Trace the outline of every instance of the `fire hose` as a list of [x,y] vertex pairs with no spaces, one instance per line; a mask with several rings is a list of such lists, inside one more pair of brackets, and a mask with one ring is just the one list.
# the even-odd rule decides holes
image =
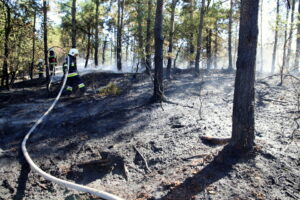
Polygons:
[[32,134],[39,124],[41,124],[43,121],[49,114],[53,109],[57,103],[60,98],[66,84],[68,74],[69,62],[69,58],[68,60],[68,68],[67,68],[65,76],[63,80],[63,83],[57,96],[51,105],[48,109],[35,123],[28,132],[24,138],[22,142],[22,151],[25,158],[28,163],[32,169],[38,173],[41,176],[47,180],[64,186],[68,188],[87,193],[89,193],[98,197],[108,200],[123,200],[123,199],[119,197],[112,194],[82,185],[78,184],[68,181],[55,177],[39,168],[33,161],[28,152],[26,148],[26,143],[30,136]]

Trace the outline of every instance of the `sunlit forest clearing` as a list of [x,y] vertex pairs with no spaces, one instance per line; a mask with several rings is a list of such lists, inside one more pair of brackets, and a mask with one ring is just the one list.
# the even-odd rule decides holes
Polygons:
[[0,200],[25,200],[29,199],[88,200],[94,199],[117,200],[259,200],[279,200],[300,199],[300,74],[299,70],[300,48],[300,1],[296,0],[0,0]]

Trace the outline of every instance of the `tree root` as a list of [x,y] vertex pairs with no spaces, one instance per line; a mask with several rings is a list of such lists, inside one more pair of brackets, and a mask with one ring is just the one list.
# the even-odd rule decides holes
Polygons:
[[145,158],[139,151],[135,146],[133,146],[134,150],[139,154],[143,161],[147,170],[149,171],[147,172],[152,172],[148,165],[148,164]]
[[200,140],[201,139],[203,143],[210,145],[222,145],[226,144],[230,142],[231,138],[217,138],[209,136],[200,136]]

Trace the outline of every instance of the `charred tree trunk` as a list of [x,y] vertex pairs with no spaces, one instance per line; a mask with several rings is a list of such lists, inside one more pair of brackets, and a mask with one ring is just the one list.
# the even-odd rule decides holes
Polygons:
[[294,67],[296,72],[299,72],[299,67],[300,51],[300,4],[299,2],[298,6],[297,25],[297,33],[296,48],[295,64],[295,66]]
[[276,16],[275,34],[274,44],[272,58],[272,64],[271,73],[273,74],[275,70],[276,56],[277,49],[278,37],[279,20],[279,8],[280,4],[279,2],[281,1],[277,0]]
[[202,0],[202,3],[200,13],[200,20],[198,30],[197,45],[195,61],[195,75],[198,76],[200,72],[199,62],[200,62],[201,45],[202,43],[202,33],[204,20],[205,10],[205,0]]
[[261,56],[259,57],[261,57],[260,70],[261,74],[263,71],[263,62],[264,64],[263,60],[264,62],[263,57],[263,31],[262,33],[263,27],[263,0],[261,0],[261,4],[260,15],[260,28],[261,26],[260,31],[260,44],[261,42],[260,47],[261,47],[260,52]]
[[214,63],[214,68],[217,69],[218,67],[218,61],[217,63],[218,55],[218,22],[216,19],[215,24],[215,33],[214,48],[214,61],[213,59]]
[[146,57],[146,71],[149,75],[151,72],[152,65],[151,62],[151,29],[152,7],[152,0],[148,0],[148,5],[147,22],[146,39],[146,45],[145,49]]
[[286,67],[286,63],[287,59],[286,50],[288,42],[287,34],[288,24],[287,25],[288,21],[289,13],[289,8],[287,8],[286,15],[286,21],[285,26],[284,37],[283,54],[282,65],[280,69],[280,81],[279,85],[280,87],[283,83],[283,76],[284,70]]
[[9,39],[11,32],[12,28],[11,23],[11,9],[7,2],[4,2],[4,5],[6,9],[6,18],[5,22],[4,39],[4,58],[2,72],[2,76],[1,84],[4,88],[4,85],[8,91],[9,89],[9,81],[8,64],[8,60],[10,52],[9,45]]
[[230,4],[229,17],[228,34],[228,70],[232,71],[233,70],[232,59],[232,44],[231,46],[232,40],[232,23],[233,7],[233,0],[230,0]]
[[212,47],[211,49],[212,43],[211,45],[212,41],[212,31],[211,29],[207,29],[207,41],[206,45],[207,44],[206,48],[207,52],[207,69],[209,70],[211,69],[212,59]]
[[124,1],[126,0],[118,0],[118,13],[117,30],[117,49],[116,47],[117,55],[117,66],[118,70],[121,70],[122,68],[122,38],[123,24],[124,6]]
[[46,0],[43,0],[43,8],[44,20],[43,18],[44,22],[43,21],[44,29],[44,60],[45,58],[44,62],[46,67],[46,77],[47,83],[50,79],[49,69],[48,62],[48,37],[47,20],[47,4]]
[[292,2],[292,7],[291,20],[289,33],[288,40],[288,45],[287,50],[288,48],[287,59],[286,63],[287,69],[290,65],[288,64],[290,64],[290,60],[292,51],[291,48],[293,37],[294,21],[295,2],[296,2],[295,0],[291,0]]
[[72,35],[71,33],[72,37],[72,48],[76,48],[76,0],[72,0]]
[[[194,52],[195,54],[194,38],[194,29],[192,27],[192,23],[190,23],[190,32],[189,45],[189,49],[191,57],[193,58]],[[193,22],[194,14],[193,15],[194,11],[194,0],[190,0],[189,3],[190,1],[190,21]],[[189,66],[193,66],[194,64],[194,59],[191,59],[189,64],[191,65]]]
[[179,54],[181,51],[183,44],[182,42],[180,46],[178,49],[174,60],[173,66],[174,70],[176,68],[176,64]]
[[108,35],[107,34],[103,43],[102,59],[102,64],[105,64],[105,56],[107,45],[107,41],[108,43],[107,39]]
[[88,40],[87,43],[88,41],[87,46],[87,51],[85,64],[85,68],[87,68],[88,62],[90,56],[91,42],[91,36],[90,29],[88,34],[87,38],[88,36]]
[[155,56],[154,61],[155,65],[154,84],[154,91],[153,96],[152,98],[154,102],[160,102],[164,100],[163,87],[163,43],[164,39],[162,33],[163,33],[162,29],[163,21],[163,9],[164,1],[162,0],[157,0],[156,14],[155,21],[155,28],[154,32],[155,38]]
[[36,23],[36,8],[34,11],[33,27],[32,36],[32,58],[30,66],[29,74],[31,81],[33,78],[33,74],[35,59],[35,47],[36,35],[35,37],[36,31],[36,27],[35,29]]
[[254,83],[255,79],[255,69],[256,55],[258,31],[258,14],[259,0],[241,0],[241,15],[240,20],[239,41],[237,65],[237,69],[235,81],[234,100],[233,104],[232,127],[232,137],[230,143],[231,147],[239,152],[247,151],[252,149],[254,145],[254,141],[255,137],[254,132],[255,128],[254,115],[254,109],[255,101],[254,97],[255,93]]
[[95,15],[96,20],[94,21],[96,21],[95,34],[95,43],[94,48],[95,46],[95,50],[94,54],[95,52],[94,59],[95,65],[97,68],[98,64],[98,57],[99,41],[99,8],[100,0],[96,0],[96,17]]
[[142,22],[143,24],[143,5],[141,1],[142,0],[137,0],[137,13],[138,31],[137,35],[138,37],[138,48],[139,62],[142,68],[143,67],[145,66],[144,44],[143,31]]
[[174,21],[176,5],[178,1],[179,0],[172,0],[171,11],[170,27],[169,34],[169,41],[168,52],[169,56],[168,57],[167,68],[166,75],[167,79],[169,79],[171,78],[170,71],[171,73],[172,59],[172,54],[171,56],[173,49],[173,43],[174,27]]

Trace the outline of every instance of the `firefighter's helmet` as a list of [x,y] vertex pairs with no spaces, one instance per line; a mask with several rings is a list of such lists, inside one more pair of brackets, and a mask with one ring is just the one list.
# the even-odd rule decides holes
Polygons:
[[39,63],[43,63],[43,59],[39,59]]
[[79,53],[77,49],[76,48],[72,48],[71,50],[70,48],[69,55],[74,56],[78,55]]

